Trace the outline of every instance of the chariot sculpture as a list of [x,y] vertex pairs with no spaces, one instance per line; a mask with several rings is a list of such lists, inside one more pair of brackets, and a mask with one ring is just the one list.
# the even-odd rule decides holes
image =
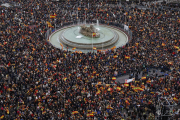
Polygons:
[[97,29],[92,25],[89,26],[91,27],[88,27],[84,25],[82,25],[80,31],[80,33],[86,36],[96,38],[100,37],[100,35]]

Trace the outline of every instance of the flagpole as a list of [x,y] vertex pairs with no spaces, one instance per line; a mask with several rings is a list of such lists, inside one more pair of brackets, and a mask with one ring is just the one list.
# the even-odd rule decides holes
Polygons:
[[92,34],[92,53],[93,51],[93,32]]

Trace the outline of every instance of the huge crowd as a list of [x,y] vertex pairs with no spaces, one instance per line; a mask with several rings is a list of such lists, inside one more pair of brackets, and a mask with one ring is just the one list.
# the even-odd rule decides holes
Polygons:
[[[147,6],[147,10],[141,10],[127,5],[128,9],[114,5],[110,7],[108,4],[95,1],[91,1],[89,4],[85,1],[77,2],[53,2],[41,0],[32,0],[22,1],[15,1],[21,6],[9,7],[0,7],[0,74],[0,119],[12,120],[43,119],[49,120],[50,119],[80,119],[85,120],[96,119],[100,120],[107,119],[111,120],[130,119],[155,119],[157,109],[159,104],[162,104],[164,96],[173,104],[180,105],[180,53],[180,38],[179,34],[180,30],[180,15],[179,11],[167,10],[157,10],[158,4]],[[132,31],[132,40],[128,44],[123,47],[101,52],[77,53],[70,50],[61,50],[54,47],[49,44],[45,37],[46,31],[48,30],[47,21],[51,22],[52,26],[57,25],[63,26],[67,23],[72,23],[78,19],[85,20],[84,8],[87,8],[86,20],[90,22],[97,19],[105,21],[104,24],[109,22],[115,24],[122,23],[128,25]],[[142,70],[145,74],[141,80],[136,79],[132,82],[128,84],[122,84],[116,83],[115,79],[122,74],[129,73],[139,74]],[[166,77],[160,78],[156,75],[150,77],[146,76],[150,67],[157,68],[162,68],[170,72]],[[85,7],[78,12],[79,18],[72,14],[77,13],[77,3]],[[170,112],[175,114],[174,119],[178,119],[180,115],[177,111],[177,107]],[[55,18],[50,18],[50,15],[55,15]]]

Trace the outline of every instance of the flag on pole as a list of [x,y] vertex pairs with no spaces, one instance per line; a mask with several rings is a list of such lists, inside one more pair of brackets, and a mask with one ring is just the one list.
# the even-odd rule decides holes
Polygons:
[[53,27],[50,22],[47,21],[46,23],[48,26],[49,27],[53,28]]
[[93,47],[93,50],[96,50],[96,47]]
[[63,47],[63,45],[64,44],[60,43],[60,46]]
[[75,47],[73,48],[71,49],[74,50],[77,48]]

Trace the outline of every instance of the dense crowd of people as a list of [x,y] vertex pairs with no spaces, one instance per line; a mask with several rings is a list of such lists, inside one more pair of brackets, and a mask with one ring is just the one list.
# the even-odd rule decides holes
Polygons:
[[[180,53],[180,38],[179,34],[180,30],[180,15],[179,11],[170,11],[165,9],[157,11],[158,4],[147,6],[147,10],[142,10],[127,5],[128,9],[121,7],[115,5],[111,6],[103,2],[92,1],[86,4],[86,1],[76,2],[54,2],[39,0],[34,0],[22,1],[15,1],[21,6],[15,7],[0,7],[0,62],[0,119],[16,120],[35,119],[65,119],[79,119],[86,120],[96,119],[100,120],[107,119],[113,120],[128,119],[154,119],[157,114],[158,105],[162,104],[165,96],[171,104],[176,106],[180,105]],[[132,40],[126,45],[122,47],[106,51],[105,53],[100,51],[92,53],[78,53],[70,51],[57,49],[49,44],[45,37],[46,31],[48,30],[47,21],[51,23],[52,26],[57,25],[63,26],[68,23],[72,23],[79,20],[85,21],[85,9],[87,13],[86,17],[87,23],[97,19],[101,22],[115,25],[121,23],[128,25],[133,32]],[[116,83],[115,79],[123,74],[130,73],[138,74],[144,70],[144,75],[142,79],[136,79],[132,82],[128,84],[122,84]],[[152,76],[146,76],[150,67],[159,68],[171,72],[166,77],[160,78],[156,75]],[[178,106],[171,111],[175,115],[173,119],[180,119],[180,113],[177,113]],[[85,7],[79,9],[77,18],[78,3]],[[56,16],[50,19],[50,15]]]

